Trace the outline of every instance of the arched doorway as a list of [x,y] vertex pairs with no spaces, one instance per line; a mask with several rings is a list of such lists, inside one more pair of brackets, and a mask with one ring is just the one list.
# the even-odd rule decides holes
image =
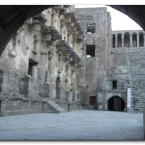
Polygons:
[[141,33],[139,33],[139,47],[144,47],[144,35],[141,31]]
[[124,35],[124,47],[130,47],[130,36],[128,32],[127,31]]
[[117,34],[117,47],[121,47],[122,45],[122,34],[118,33],[120,34]]
[[125,103],[123,99],[121,97],[117,96],[114,96],[110,98],[107,103],[108,103],[108,110],[113,111],[124,111],[125,107]]
[[137,47],[137,35],[138,34],[134,33],[132,35],[132,45],[133,47]]

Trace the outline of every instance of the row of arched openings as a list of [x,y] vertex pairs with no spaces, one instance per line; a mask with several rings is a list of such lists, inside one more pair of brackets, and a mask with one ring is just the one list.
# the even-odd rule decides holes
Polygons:
[[115,35],[114,33],[112,36],[112,46],[113,48],[120,47],[144,47],[144,33],[142,32],[138,34],[136,33],[129,34],[131,33],[127,32],[123,34],[119,33]]

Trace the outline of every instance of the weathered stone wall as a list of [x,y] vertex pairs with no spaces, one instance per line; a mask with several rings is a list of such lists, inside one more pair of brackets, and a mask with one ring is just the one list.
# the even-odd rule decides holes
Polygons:
[[[144,97],[145,91],[145,68],[144,70],[145,60],[144,58],[145,54],[145,47],[139,47],[135,46],[137,47],[121,47],[113,48],[113,65],[111,69],[111,72],[107,74],[107,76],[105,88],[105,98],[106,110],[107,108],[107,102],[109,98],[115,95],[122,97],[125,102],[125,106],[126,106],[125,110],[127,110],[127,88],[131,88],[132,96],[131,105],[132,111],[137,112],[143,112],[144,108],[145,100],[145,95]],[[117,89],[112,89],[112,82],[113,80],[117,80]],[[138,33],[138,31],[127,31],[129,34]],[[123,31],[116,31],[112,34],[120,33],[120,34],[125,32]]]
[[[109,68],[111,63],[110,59],[111,43],[110,44],[111,36],[111,20],[109,12],[108,14],[106,8],[82,8],[80,9],[76,9],[76,15],[81,27],[84,32],[84,37],[85,35],[84,42],[84,52],[86,52],[86,46],[89,45],[94,45],[96,46],[95,51],[95,57],[87,57],[85,53],[85,65],[84,80],[85,80],[83,85],[81,89],[82,93],[82,100],[84,106],[86,104],[89,105],[89,103],[90,96],[96,96],[96,97],[98,101],[97,91],[98,93],[98,88],[104,89],[104,82],[106,74],[106,70],[107,72]],[[87,24],[89,24],[90,23],[94,23],[96,24],[95,29],[96,29],[95,33],[88,33],[87,30]]]
[[19,29],[12,39],[8,44],[5,50],[0,59],[0,81],[1,93],[0,100],[1,106],[0,111],[4,114],[36,112],[54,112],[59,110],[63,110],[70,111],[74,109],[79,109],[80,105],[79,92],[80,92],[78,76],[80,76],[81,69],[83,65],[83,50],[82,33],[78,23],[74,15],[71,7],[66,8],[62,6],[56,6],[56,7],[47,9],[40,14],[26,21],[24,25]]

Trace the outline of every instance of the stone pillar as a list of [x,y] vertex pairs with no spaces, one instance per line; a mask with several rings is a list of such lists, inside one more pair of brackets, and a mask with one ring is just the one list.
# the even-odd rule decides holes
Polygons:
[[117,48],[117,34],[115,34],[115,48]]
[[143,47],[145,47],[145,35],[144,33],[143,38],[144,38]]
[[127,88],[127,112],[131,112],[131,88]]
[[122,34],[122,47],[124,47],[124,34]]
[[139,34],[137,34],[137,47],[139,47]]
[[36,80],[37,80],[37,76],[38,70],[37,66],[32,66],[32,77]]

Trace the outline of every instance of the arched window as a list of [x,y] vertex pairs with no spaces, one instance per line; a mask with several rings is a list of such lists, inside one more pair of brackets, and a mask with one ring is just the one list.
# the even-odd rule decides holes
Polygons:
[[139,47],[144,47],[144,35],[142,31],[140,34],[139,32]]
[[128,32],[127,31],[124,35],[124,47],[130,47],[130,36]]
[[112,47],[115,48],[115,34],[113,34],[112,37]]
[[138,34],[134,33],[132,35],[132,47],[137,47],[137,35]]
[[117,47],[121,47],[122,45],[122,34],[120,33],[118,34],[117,35]]

